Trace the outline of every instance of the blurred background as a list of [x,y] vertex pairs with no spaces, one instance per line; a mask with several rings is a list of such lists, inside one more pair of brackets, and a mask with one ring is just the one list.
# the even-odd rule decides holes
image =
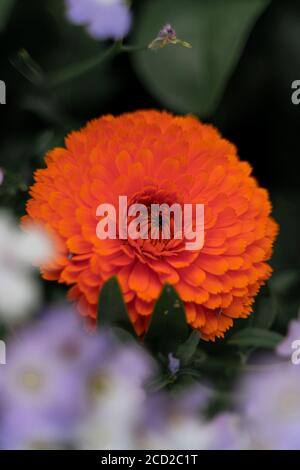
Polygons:
[[[88,120],[108,113],[117,114],[138,109],[158,108],[181,114],[191,113],[218,127],[222,134],[237,145],[241,159],[249,161],[260,184],[270,191],[275,218],[281,225],[272,263],[274,274],[269,284],[262,291],[255,305],[257,316],[237,323],[232,335],[247,325],[272,331],[276,335],[286,335],[291,321],[297,322],[300,299],[300,247],[298,233],[300,229],[299,158],[298,154],[300,107],[292,103],[292,82],[300,79],[300,3],[294,0],[139,0],[128,3],[132,17],[132,26],[123,44],[138,47],[103,61],[97,60],[112,44],[111,40],[95,39],[85,28],[68,20],[66,3],[62,0],[0,0],[0,79],[6,83],[6,105],[0,105],[0,169],[1,173],[0,204],[16,219],[24,214],[28,188],[32,184],[34,169],[44,167],[44,155],[51,148],[62,145],[67,133],[84,125]],[[204,430],[192,421],[182,424],[181,434],[174,436],[173,431],[164,424],[165,446],[175,446],[185,435],[192,436],[196,425],[198,443],[212,449],[211,435],[221,448],[249,447],[248,437],[241,443],[237,436],[247,425],[235,416],[226,414],[234,408],[228,394],[242,373],[244,363],[270,354],[275,343],[267,346],[268,339],[239,342],[231,346],[222,341],[202,345],[198,351],[197,374],[186,374],[180,387],[193,383],[199,373],[202,382],[209,382],[209,397],[201,390],[202,403],[207,404],[205,417],[218,417]],[[133,439],[129,444],[114,434],[109,444],[87,440],[93,424],[83,424],[90,430],[80,437],[60,436],[58,428],[38,418],[36,428],[45,430],[45,440],[55,447],[59,441],[75,447],[112,446],[144,446]],[[192,49],[169,45],[156,53],[145,49],[166,22],[173,24],[179,38],[192,44]],[[14,420],[34,412],[24,406],[16,415],[3,418],[6,440],[2,447],[26,447],[37,443],[32,436],[15,435]],[[300,448],[294,421],[287,423],[282,435],[270,436],[270,429],[264,430],[262,440],[257,446],[272,448],[280,445]],[[40,287],[40,305],[64,301],[66,289],[54,283],[43,283],[36,272],[31,274]],[[148,446],[158,446],[152,424],[145,426],[144,410],[133,427],[144,426]],[[298,388],[300,371],[294,369],[285,381]],[[167,388],[172,388],[176,371],[172,373],[172,361],[166,365],[168,372]],[[225,428],[232,438],[229,444],[215,439]],[[1,238],[0,257],[5,258],[7,236]],[[153,374],[152,366],[147,365],[139,378]],[[300,410],[299,396],[292,407],[296,417]],[[268,412],[270,427],[278,401]],[[10,327],[4,322],[1,336],[10,335]],[[264,381],[273,388],[279,374]],[[265,402],[258,405],[257,417],[267,407]],[[252,383],[263,388],[264,384],[255,379]],[[162,373],[160,389],[167,376]],[[161,407],[165,397],[159,396],[158,401]],[[283,389],[278,396],[279,401],[286,393]],[[193,404],[191,415],[200,407]],[[199,448],[194,440],[191,448]],[[216,395],[209,401],[212,390]]]

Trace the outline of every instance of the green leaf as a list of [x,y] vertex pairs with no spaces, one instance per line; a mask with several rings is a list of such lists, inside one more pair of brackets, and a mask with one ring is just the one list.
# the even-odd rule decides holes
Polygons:
[[181,375],[189,376],[194,378],[199,379],[202,377],[202,374],[197,370],[190,368],[185,368],[180,371],[180,375],[183,376]]
[[276,300],[272,297],[260,296],[256,301],[254,313],[250,316],[248,325],[252,328],[265,329],[267,330],[270,329],[274,322],[277,314],[278,313],[278,309],[276,304]]
[[31,82],[37,85],[41,83],[43,79],[43,73],[42,69],[38,63],[30,56],[29,52],[25,49],[20,49],[17,54],[10,59],[11,64],[15,67],[18,72]]
[[228,342],[228,344],[232,345],[250,347],[255,347],[268,348],[272,349],[278,345],[281,340],[282,342],[283,336],[275,332],[264,330],[257,328],[247,328],[243,330],[236,333],[232,336]]
[[187,323],[183,304],[173,287],[166,285],[163,289],[161,294],[156,304],[151,318],[149,327],[145,337],[145,345],[155,353],[161,353],[166,354],[175,352],[181,344],[185,342],[188,338],[190,329]]
[[17,0],[0,0],[0,33],[4,28],[8,20],[16,1]]
[[179,359],[182,366],[189,364],[196,352],[200,339],[200,335],[198,331],[193,331],[189,337],[183,344],[179,346],[175,354],[175,357]]
[[147,44],[156,37],[158,31],[166,22],[170,22],[177,32],[178,38],[188,41],[192,44],[192,48],[188,49],[170,45],[156,52],[151,51],[141,52],[132,55],[136,70],[144,84],[162,104],[178,112],[198,114],[203,117],[211,115],[218,105],[233,71],[243,51],[245,44],[256,21],[270,2],[267,0],[184,0],[153,0],[144,4],[140,11],[140,16],[137,22],[138,27],[134,40],[138,44]]
[[288,269],[275,273],[269,283],[272,294],[277,298],[281,300],[292,299],[300,300],[300,271],[297,269]]
[[146,382],[145,387],[148,392],[153,393],[165,388],[174,381],[170,375],[171,374],[163,374],[153,379],[149,380],[151,381]]
[[130,320],[128,314],[117,279],[116,277],[111,277],[104,285],[101,290],[99,300],[97,314],[97,322],[98,326],[107,326],[119,328],[127,331],[132,335],[136,336],[134,329]]

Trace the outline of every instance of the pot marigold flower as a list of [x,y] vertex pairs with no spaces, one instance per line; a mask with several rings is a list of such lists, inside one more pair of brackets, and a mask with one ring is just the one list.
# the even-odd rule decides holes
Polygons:
[[[53,262],[42,269],[43,278],[70,285],[69,297],[77,301],[82,314],[95,319],[99,293],[104,282],[114,275],[118,277],[131,320],[139,336],[146,331],[154,305],[165,283],[173,284],[185,305],[187,321],[206,340],[214,340],[231,327],[235,318],[245,318],[250,314],[255,295],[273,272],[267,263],[279,228],[270,216],[271,206],[267,191],[259,187],[247,162],[240,161],[235,146],[223,139],[214,127],[202,123],[192,116],[176,117],[168,113],[150,110],[134,112],[115,117],[109,115],[92,121],[80,131],[71,133],[66,139],[66,148],[56,148],[46,155],[46,168],[35,172],[35,182],[30,191],[31,197],[27,205],[27,219],[44,224],[48,231],[54,234],[59,243],[59,254]],[[96,234],[97,220],[96,211],[99,204],[109,203],[118,208],[119,195],[127,195],[129,202],[149,206],[154,203],[205,204],[205,243],[200,250],[186,251],[184,239],[114,239],[100,240]]]

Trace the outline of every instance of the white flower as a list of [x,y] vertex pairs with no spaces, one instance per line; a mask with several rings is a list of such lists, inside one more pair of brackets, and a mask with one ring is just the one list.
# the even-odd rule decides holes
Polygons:
[[23,272],[19,272],[15,269],[9,269],[0,267],[0,319],[6,323],[9,323],[21,320],[24,317],[38,306],[40,301],[40,291],[38,283],[27,274]]
[[39,228],[28,226],[24,232],[17,225],[9,214],[1,211],[0,216],[0,319],[6,323],[18,321],[25,317],[27,314],[37,307],[40,299],[40,291],[38,283],[33,279],[33,265],[39,265],[49,259],[53,250],[50,242],[44,233]]
[[104,387],[102,391],[98,396],[89,416],[81,425],[78,432],[79,448],[86,450],[106,450],[104,449],[115,450],[119,449],[126,450],[135,449],[136,428],[145,396],[142,388],[138,387],[119,377],[107,376],[109,377],[103,377]]
[[300,450],[300,372],[300,368],[289,363],[280,363],[282,364],[265,365],[259,373],[249,375],[243,380],[240,392],[241,407],[244,417],[244,422],[251,437],[251,449],[276,450]]
[[167,425],[160,432],[154,431],[146,436],[141,444],[148,449],[157,450],[161,449],[166,450],[239,450],[248,448],[249,444],[249,440],[247,434],[243,428],[241,420],[238,415],[228,413],[224,413],[219,415],[211,421],[207,422],[202,418],[197,415],[193,416],[186,416],[182,415],[170,420]]
[[164,427],[159,433],[155,430],[147,435],[145,435],[141,443],[141,447],[145,447],[150,450],[205,450],[209,448],[209,444],[212,442],[213,436],[212,430],[203,422],[197,417],[187,417],[185,418],[181,416],[177,419],[171,420],[166,427]]
[[279,356],[286,357],[291,357],[295,348],[295,342],[300,342],[300,313],[298,319],[294,320],[292,320],[289,324],[288,333],[285,339],[277,346],[276,351]]

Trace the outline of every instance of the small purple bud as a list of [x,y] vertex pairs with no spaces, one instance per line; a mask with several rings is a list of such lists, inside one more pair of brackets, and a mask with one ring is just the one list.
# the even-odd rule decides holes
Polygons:
[[180,361],[178,358],[174,357],[172,353],[169,353],[168,356],[168,365],[169,371],[170,371],[172,375],[176,375],[180,367]]
[[160,38],[163,38],[168,37],[168,39],[172,40],[176,39],[176,32],[174,28],[169,23],[165,25],[164,26],[160,31],[158,34],[159,39]]

